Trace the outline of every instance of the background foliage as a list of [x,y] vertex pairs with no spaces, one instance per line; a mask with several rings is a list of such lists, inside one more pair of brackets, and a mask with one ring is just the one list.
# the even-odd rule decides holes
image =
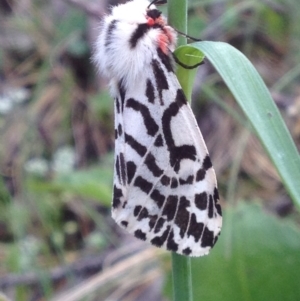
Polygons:
[[[0,9],[0,257],[0,288],[11,300],[59,300],[58,294],[71,287],[79,289],[85,286],[82,281],[100,271],[110,282],[98,281],[88,293],[89,300],[159,300],[163,275],[168,275],[170,264],[167,254],[158,263],[155,249],[138,267],[131,265],[123,274],[117,268],[129,260],[142,258],[145,246],[120,231],[110,219],[110,206],[113,160],[113,103],[106,91],[106,83],[96,73],[90,59],[100,17],[107,8],[105,1],[30,0],[18,1],[0,0]],[[300,275],[299,250],[299,215],[282,185],[280,178],[257,139],[248,129],[248,123],[220,78],[208,61],[199,68],[193,95],[193,109],[210,152],[217,174],[225,217],[225,223],[220,240],[210,256],[193,260],[193,271],[195,295],[208,300],[288,300],[296,300],[300,293],[296,280]],[[245,1],[205,1],[189,0],[189,35],[206,40],[223,41],[233,45],[246,55],[255,66],[268,86],[298,148],[300,143],[299,49],[300,27],[297,14],[298,0]],[[103,266],[111,266],[115,274],[108,276]],[[165,293],[170,292],[166,284]]]

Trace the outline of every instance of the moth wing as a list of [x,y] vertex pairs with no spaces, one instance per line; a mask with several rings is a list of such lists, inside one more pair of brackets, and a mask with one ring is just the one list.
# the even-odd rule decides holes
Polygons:
[[[187,103],[177,79],[174,73],[164,70],[168,84],[168,89],[159,90],[156,85],[155,75],[149,71],[148,78],[135,87],[132,91],[121,92],[116,103],[116,121],[115,125],[117,132],[113,211],[113,218],[123,227],[138,238],[148,241],[157,246],[182,254],[193,256],[200,256],[208,253],[210,248],[215,244],[221,229],[222,220],[215,174],[202,136],[190,107]],[[123,109],[122,113],[118,114],[118,107]]]

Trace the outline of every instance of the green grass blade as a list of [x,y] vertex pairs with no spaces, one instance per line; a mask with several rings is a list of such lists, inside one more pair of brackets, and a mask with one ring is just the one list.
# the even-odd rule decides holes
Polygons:
[[[173,285],[173,301],[193,301],[192,281],[191,264],[191,258],[179,255],[173,252],[172,255],[172,263]],[[187,29],[187,0],[168,0],[168,20],[169,24],[181,32],[186,33]],[[188,94],[190,94],[189,90],[190,90],[189,82],[193,82],[194,75],[189,76],[189,81],[182,82],[185,76],[184,72],[181,74],[177,74],[179,80],[182,84],[182,88],[186,96],[189,97]],[[179,36],[177,46],[186,45],[186,38],[183,36]]]
[[[187,33],[187,9],[188,1],[186,0],[169,0],[168,3],[168,22],[171,26],[177,30],[178,30],[183,33]],[[187,42],[186,36],[180,35],[179,34],[177,42],[177,46],[185,45]]]
[[189,301],[193,301],[192,279],[191,268],[191,258],[181,255],[172,252],[172,260],[173,282],[173,293],[174,301],[183,301],[181,300]]
[[208,42],[197,42],[189,45],[202,51],[220,74],[253,127],[277,170],[287,190],[297,206],[300,208],[300,159],[299,154],[287,128],[268,90],[260,76],[248,59],[240,52],[228,44],[220,42]]

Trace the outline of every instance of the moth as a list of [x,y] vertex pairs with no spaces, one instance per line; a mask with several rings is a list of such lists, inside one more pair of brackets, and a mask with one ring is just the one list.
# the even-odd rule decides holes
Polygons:
[[188,256],[201,256],[207,254],[217,241],[222,225],[222,216],[215,174],[208,152],[195,118],[174,72],[173,52],[176,46],[177,33],[167,22],[165,18],[155,5],[162,1],[132,0],[126,3],[113,7],[110,14],[104,17],[96,43],[94,60],[100,72],[108,78],[111,95],[114,99],[115,121],[115,154],[112,217],[118,224],[139,239],[149,242],[156,246]]

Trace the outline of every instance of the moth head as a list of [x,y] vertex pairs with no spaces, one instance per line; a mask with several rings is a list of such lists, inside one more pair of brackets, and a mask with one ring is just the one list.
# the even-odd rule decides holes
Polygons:
[[99,67],[99,70],[110,79],[123,80],[124,85],[127,89],[140,79],[144,72],[146,66],[150,66],[153,58],[157,56],[157,50],[160,49],[165,55],[170,56],[175,47],[176,41],[176,32],[167,24],[167,20],[160,11],[156,8],[155,4],[162,3],[161,0],[152,1],[144,0],[132,0],[122,4],[118,5],[112,8],[111,13],[104,18],[100,30],[100,34],[97,40],[94,58]]
[[147,17],[152,18],[154,20],[158,19],[160,18],[162,14],[159,10],[155,9],[148,9],[147,12]]
[[162,0],[154,0],[148,5],[146,13],[147,22],[149,26],[153,26],[154,24],[158,24],[162,26],[168,25],[167,24],[166,20],[163,16],[161,12],[161,11],[158,10],[155,5],[165,4],[168,1]]

